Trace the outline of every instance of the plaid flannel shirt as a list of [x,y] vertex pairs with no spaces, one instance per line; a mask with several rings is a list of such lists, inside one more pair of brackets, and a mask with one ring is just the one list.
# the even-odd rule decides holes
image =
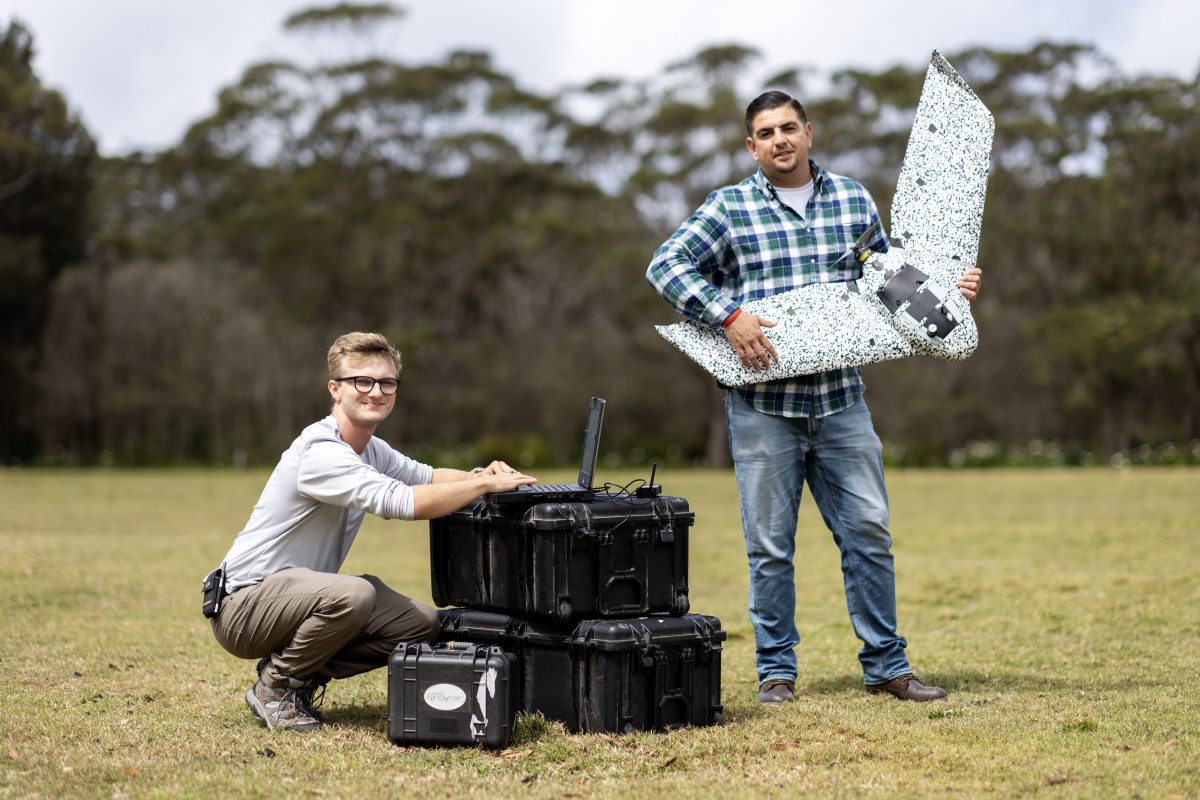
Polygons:
[[[803,218],[781,201],[761,170],[738,184],[719,189],[656,251],[646,275],[648,282],[681,314],[703,324],[718,326],[746,300],[758,299],[816,283],[861,279],[861,264],[852,258],[836,263],[859,236],[880,218],[875,203],[865,188],[856,181],[828,172],[810,160],[814,191]],[[732,388],[759,411],[790,417],[823,417],[851,406],[865,390],[858,367]],[[871,250],[886,251],[890,242],[880,226],[867,245]]]

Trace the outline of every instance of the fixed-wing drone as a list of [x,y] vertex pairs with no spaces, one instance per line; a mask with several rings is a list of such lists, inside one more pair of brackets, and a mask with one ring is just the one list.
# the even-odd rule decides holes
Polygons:
[[976,263],[994,131],[994,118],[967,83],[935,49],[930,62],[891,208],[891,248],[884,254],[861,249],[873,231],[869,230],[842,257],[862,262],[862,277],[854,281],[815,284],[742,304],[745,310],[777,323],[763,331],[779,355],[764,372],[745,367],[722,330],[690,321],[656,327],[661,335],[728,387],[917,355],[959,360],[969,357],[978,345],[978,332],[968,302],[955,286],[957,279]]

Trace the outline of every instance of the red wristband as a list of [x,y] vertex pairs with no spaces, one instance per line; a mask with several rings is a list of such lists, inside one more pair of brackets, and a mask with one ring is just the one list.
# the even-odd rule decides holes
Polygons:
[[736,308],[722,323],[723,328],[728,328],[729,325],[732,324],[742,311],[741,308]]

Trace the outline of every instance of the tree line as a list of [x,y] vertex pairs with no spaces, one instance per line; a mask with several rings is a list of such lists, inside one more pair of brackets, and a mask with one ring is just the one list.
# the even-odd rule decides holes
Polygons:
[[[0,31],[0,366],[11,381],[0,401],[2,463],[255,463],[272,461],[299,428],[326,412],[324,351],[335,336],[350,329],[378,330],[399,343],[405,362],[399,409],[380,434],[415,456],[465,462],[498,456],[530,466],[567,465],[576,457],[587,396],[609,398],[603,449],[631,462],[723,464],[727,460],[719,391],[711,379],[660,339],[651,326],[677,319],[642,279],[651,253],[711,190],[752,173],[741,115],[748,100],[766,88],[781,88],[804,100],[814,127],[814,157],[826,168],[860,179],[876,198],[885,222],[925,74],[924,66],[841,71],[824,78],[804,65],[763,75],[759,54],[742,44],[710,47],[646,80],[606,79],[541,95],[522,87],[481,52],[456,52],[430,64],[406,64],[370,49],[370,28],[404,22],[397,6],[343,5],[300,12],[284,23],[295,36],[343,44],[337,58],[257,63],[218,95],[217,109],[165,150],[104,157],[60,93],[43,86],[33,68],[33,34],[15,19]],[[1100,51],[1080,44],[1041,43],[1022,53],[978,48],[945,54],[996,116],[997,129],[980,252],[985,289],[974,307],[982,345],[965,363],[907,359],[863,368],[881,437],[908,463],[938,464],[970,442],[1052,442],[1067,458],[1200,438],[1200,121],[1197,80],[1123,75]]]

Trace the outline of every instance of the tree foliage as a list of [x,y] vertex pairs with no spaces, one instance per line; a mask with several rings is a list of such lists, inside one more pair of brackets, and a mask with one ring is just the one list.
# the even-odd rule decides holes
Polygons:
[[[808,66],[759,77],[757,52],[737,44],[713,46],[643,81],[603,79],[544,96],[522,88],[481,52],[456,52],[430,64],[401,64],[370,45],[379,30],[403,17],[393,5],[341,5],[296,13],[285,27],[311,41],[338,40],[320,59],[257,63],[219,94],[217,109],[166,151],[104,159],[90,201],[95,230],[88,239],[78,213],[67,237],[22,237],[4,250],[6,275],[28,268],[53,302],[33,316],[55,363],[56,392],[37,419],[45,454],[73,461],[270,460],[298,429],[325,410],[323,352],[335,335],[353,328],[380,330],[397,340],[405,354],[404,392],[384,435],[416,454],[567,464],[575,457],[583,400],[591,393],[610,398],[604,448],[633,460],[724,460],[723,417],[714,383],[657,337],[651,325],[676,319],[641,278],[652,251],[710,190],[751,173],[742,116],[746,102],[764,88],[783,88],[804,98],[814,130],[814,157],[826,167],[864,181],[886,217],[924,77],[924,67],[836,72],[823,92],[808,91]],[[866,368],[870,403],[881,432],[916,464],[935,461],[974,438],[1017,444],[1044,438],[1095,451],[1196,437],[1200,404],[1200,195],[1197,84],[1173,79],[1122,76],[1102,54],[1083,45],[1042,43],[1023,53],[977,48],[947,55],[996,115],[997,132],[980,256],[986,287],[975,307],[983,344],[973,359],[954,364],[912,358]],[[60,162],[56,175],[85,180],[92,150],[83,128],[61,114]],[[35,85],[20,28],[6,40],[0,99],[12,104],[10,85]],[[2,153],[29,153],[38,139],[26,128]],[[5,155],[0,192],[26,175]],[[67,218],[28,207],[28,218],[62,226]],[[8,237],[10,203],[0,198]]]
[[34,50],[32,34],[18,21],[0,29],[0,371],[13,389],[0,394],[0,463],[35,452],[40,445],[29,403],[36,377],[43,372],[45,355],[39,349],[51,286],[66,265],[83,258],[87,234],[86,205],[95,150],[94,142],[78,119],[71,114],[62,95],[42,85],[33,70]]

